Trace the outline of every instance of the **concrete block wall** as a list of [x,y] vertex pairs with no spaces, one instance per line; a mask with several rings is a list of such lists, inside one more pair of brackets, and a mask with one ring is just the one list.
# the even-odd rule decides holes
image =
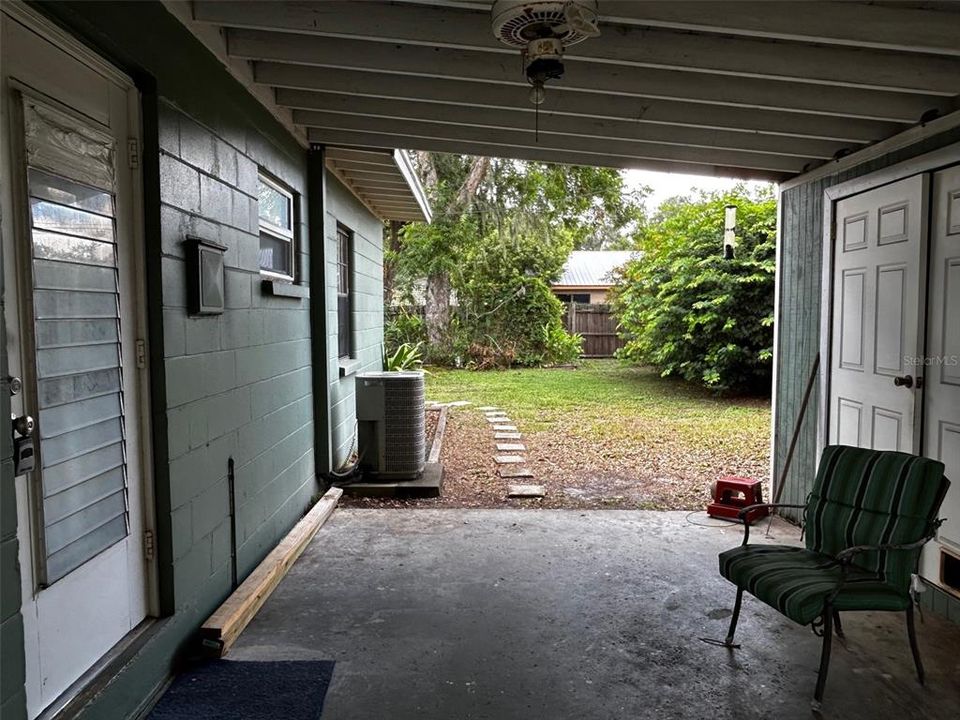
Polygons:
[[[241,579],[264,557],[302,512],[317,490],[313,449],[313,414],[309,298],[274,297],[258,271],[257,177],[261,168],[304,198],[305,170],[251,135],[218,133],[163,101],[159,113],[163,321],[174,592],[178,608],[199,598],[219,599],[231,589],[231,538],[228,466],[233,459],[238,574]],[[192,317],[187,313],[186,266],[183,241],[189,234],[225,244],[225,313],[216,316]],[[296,204],[298,280],[304,283],[309,249],[303,201]]]
[[[348,462],[354,438],[355,420],[355,374],[382,369],[383,315],[383,225],[334,175],[328,174],[325,186],[325,220],[324,233],[326,249],[325,305],[327,313],[328,376],[330,380],[330,421],[333,470]],[[338,344],[337,293],[337,229],[338,223],[353,231],[353,336],[352,340],[353,356],[358,362],[353,368],[355,373],[341,377]]]

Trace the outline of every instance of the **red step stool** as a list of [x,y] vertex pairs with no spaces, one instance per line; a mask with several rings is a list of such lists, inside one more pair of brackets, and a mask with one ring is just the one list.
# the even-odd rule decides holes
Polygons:
[[[745,507],[763,502],[762,497],[761,481],[734,476],[728,476],[720,479],[713,486],[713,501],[707,507],[707,512],[709,516],[737,520],[739,512]],[[744,521],[749,524],[769,514],[769,508],[758,508],[749,512]]]

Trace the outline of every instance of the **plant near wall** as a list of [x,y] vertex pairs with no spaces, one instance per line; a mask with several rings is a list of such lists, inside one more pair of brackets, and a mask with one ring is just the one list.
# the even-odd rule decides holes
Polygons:
[[[625,265],[610,298],[626,346],[617,353],[626,362],[656,366],[664,376],[677,376],[723,392],[770,392],[772,360],[776,201],[770,188],[751,193],[742,185],[729,192],[705,194],[667,201],[639,239],[643,256]],[[725,260],[722,251],[724,208],[729,203],[737,206],[737,251],[734,259]]]
[[384,352],[383,361],[383,370],[389,372],[400,372],[420,370],[423,364],[422,341],[415,344],[405,343],[401,345],[391,354]]

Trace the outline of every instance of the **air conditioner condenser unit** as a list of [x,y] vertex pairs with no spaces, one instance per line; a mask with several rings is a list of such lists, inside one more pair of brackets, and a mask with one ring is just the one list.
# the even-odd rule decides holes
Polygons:
[[358,424],[358,445],[361,469],[370,478],[388,480],[415,479],[422,474],[425,464],[425,396],[424,373],[420,371],[401,372],[372,372],[359,374],[356,379],[356,413]]

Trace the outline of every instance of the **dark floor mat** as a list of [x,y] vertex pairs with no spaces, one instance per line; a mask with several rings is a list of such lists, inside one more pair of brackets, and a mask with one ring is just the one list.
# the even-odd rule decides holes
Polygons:
[[332,677],[334,661],[231,661],[217,660],[193,667],[178,676],[149,715],[148,720],[316,720],[321,716],[324,699]]

